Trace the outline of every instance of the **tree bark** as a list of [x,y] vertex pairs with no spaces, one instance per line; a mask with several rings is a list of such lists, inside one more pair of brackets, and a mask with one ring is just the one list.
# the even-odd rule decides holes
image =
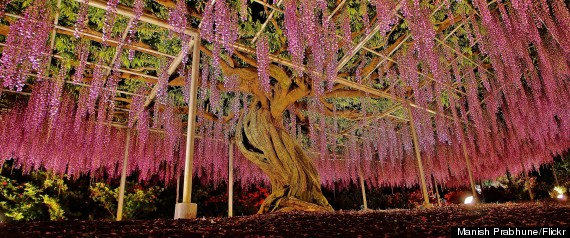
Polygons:
[[334,211],[323,195],[321,189],[321,181],[313,162],[304,152],[300,144],[293,138],[287,132],[272,116],[270,110],[255,100],[247,113],[241,117],[236,130],[236,144],[245,157],[263,170],[269,177],[272,188],[272,192],[261,205],[258,213],[300,211]]

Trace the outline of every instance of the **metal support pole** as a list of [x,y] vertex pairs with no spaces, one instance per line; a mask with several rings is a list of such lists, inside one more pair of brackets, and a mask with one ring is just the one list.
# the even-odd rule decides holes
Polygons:
[[234,171],[233,164],[233,159],[234,161],[233,155],[234,149],[233,142],[230,142],[229,147],[229,151],[228,180],[228,217],[233,217],[233,190],[234,180],[233,169]]
[[424,199],[424,207],[429,208],[433,207],[432,206],[429,201],[429,199],[427,189],[424,172],[421,157],[418,140],[413,117],[410,105],[408,105],[407,109],[408,109],[410,125],[414,147],[416,158],[417,158],[418,168],[420,175],[421,187]]
[[358,170],[360,183],[362,195],[363,201],[364,210],[368,210],[366,194],[365,185],[362,170],[360,165],[359,164]]
[[191,203],[192,179],[192,169],[193,164],[194,148],[195,126],[197,95],[199,70],[200,52],[200,36],[196,34],[194,41],[195,42],[193,50],[192,63],[192,71],[190,87],[190,96],[188,105],[189,107],[188,117],[186,149],[184,169],[183,194],[182,203],[177,203],[175,211],[175,219],[187,219],[196,218],[197,204]]
[[531,203],[532,202],[534,202],[534,195],[532,191],[532,189],[530,178],[527,174],[527,172],[523,171],[523,175],[524,177],[526,182],[524,183],[528,186],[528,190]]
[[124,157],[121,175],[119,194],[116,221],[122,221],[123,211],[124,195],[125,191],[126,177],[128,161],[129,152],[130,136],[130,130],[126,129],[127,133],[125,148]]
[[437,181],[434,176],[434,182],[436,197],[438,206],[441,206],[440,196],[439,193]]
[[552,167],[552,169],[555,180],[557,186],[560,186],[559,183],[555,169],[554,164],[553,162]]
[[477,198],[477,192],[476,194],[475,183],[472,174],[469,157],[467,151],[466,144],[466,140],[464,136],[463,135],[463,140],[461,144],[462,144],[465,160],[466,162],[466,166],[468,173],[470,183],[473,197],[476,198]]
[[175,200],[177,204],[179,202],[180,186],[180,177],[178,174],[177,178],[176,189],[176,200]]

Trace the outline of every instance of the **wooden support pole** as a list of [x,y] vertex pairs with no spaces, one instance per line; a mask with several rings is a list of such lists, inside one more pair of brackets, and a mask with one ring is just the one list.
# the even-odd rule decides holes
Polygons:
[[187,130],[184,171],[183,194],[182,203],[177,203],[175,210],[175,219],[185,219],[196,218],[197,206],[196,204],[191,203],[193,159],[194,153],[194,142],[195,136],[197,95],[199,71],[200,53],[200,35],[195,35],[192,61],[192,71],[190,87],[190,91],[188,119]]
[[228,177],[228,217],[233,217],[233,191],[234,179],[233,170],[234,170],[233,166],[234,160],[233,156],[234,148],[233,142],[230,142],[229,146],[229,150]]
[[360,183],[362,195],[363,200],[363,204],[364,210],[368,210],[366,194],[365,185],[362,170],[360,165],[359,164],[358,170]]
[[409,104],[407,108],[408,110],[410,121],[410,127],[412,135],[413,142],[415,153],[417,160],[418,168],[420,175],[421,187],[424,199],[424,207],[429,208],[433,207],[432,206],[429,201],[426,182],[422,163],[418,140],[413,117],[412,112],[410,105]]
[[129,152],[130,138],[130,130],[127,129],[127,135],[126,139],[124,157],[121,175],[120,184],[118,203],[116,221],[122,221],[123,211],[124,197],[126,181],[126,177],[128,161]]

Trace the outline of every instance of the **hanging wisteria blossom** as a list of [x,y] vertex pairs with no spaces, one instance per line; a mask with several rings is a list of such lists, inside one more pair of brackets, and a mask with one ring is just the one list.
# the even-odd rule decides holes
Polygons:
[[115,23],[117,7],[119,0],[108,0],[107,3],[107,7],[105,17],[104,25],[102,30],[103,32],[102,39],[104,44],[106,44],[107,40],[111,37],[112,29]]
[[[144,4],[143,0],[135,0],[134,3],[133,9],[134,13],[134,17],[133,17],[129,27],[129,34],[127,40],[127,44],[131,44],[135,38],[135,35],[138,29],[138,23],[143,13],[144,8]],[[134,49],[130,49],[128,55],[129,62],[133,60],[135,55],[135,51]]]
[[88,13],[89,4],[89,0],[83,0],[81,3],[76,23],[75,24],[74,38],[79,38],[85,29],[88,21],[89,20],[87,15]]
[[6,45],[3,49],[2,56],[0,59],[0,82],[2,86],[14,90],[21,91],[24,85],[27,75],[35,71],[39,81],[46,77],[44,74],[51,54],[48,42],[47,42],[52,25],[51,14],[47,5],[48,2],[44,0],[38,0],[23,12],[22,17],[10,25],[10,30],[6,39]]
[[[120,13],[132,16],[120,39],[111,40],[127,18],[117,16],[120,0],[106,0],[106,6],[83,0],[72,6],[77,13],[75,26],[62,6],[52,49],[50,36],[54,29],[52,3],[44,0],[34,0],[24,7],[16,1],[1,1],[0,11],[9,26],[0,60],[0,83],[4,94],[0,119],[0,164],[10,157],[24,173],[40,168],[77,178],[85,174],[95,179],[118,176],[125,147],[129,148],[128,174],[134,173],[139,181],[160,179],[167,182],[182,173],[185,149],[182,119],[187,110],[181,99],[190,102],[190,83],[199,83],[194,173],[203,182],[219,185],[226,181],[229,144],[245,117],[251,116],[259,106],[270,111],[275,128],[283,138],[292,137],[301,154],[306,149],[324,187],[336,189],[351,186],[360,176],[369,187],[396,186],[414,187],[419,181],[415,149],[419,149],[425,174],[448,187],[465,185],[468,180],[467,154],[470,162],[469,169],[476,181],[493,179],[507,171],[514,174],[535,169],[566,150],[570,141],[570,110],[564,100],[570,96],[570,12],[565,1],[532,1],[411,1],[375,0],[337,5],[325,0],[307,1],[290,0],[266,2],[268,12],[275,12],[264,27],[256,44],[249,41],[259,30],[257,11],[248,1],[207,1],[195,10],[183,0],[177,0],[160,27],[140,24],[147,1],[133,0],[131,14],[122,5]],[[236,175],[240,176],[239,184],[269,184],[270,179],[235,148]],[[193,33],[198,25],[202,36],[200,76],[187,65]],[[156,76],[156,101],[151,101],[150,85],[138,87],[141,78],[150,82]],[[89,15],[94,6],[107,10],[103,20]],[[258,87],[269,97],[260,100],[250,93]],[[175,59],[177,54],[183,55],[179,65],[163,59]],[[149,74],[153,77],[131,78],[137,74]],[[364,42],[371,29],[378,32]],[[94,38],[96,29],[103,39]],[[165,17],[162,9],[156,20]],[[125,145],[127,134],[131,137],[130,143]],[[149,14],[157,9],[152,4]],[[414,133],[419,141],[411,140]]]
[[269,71],[269,45],[267,37],[263,36],[257,42],[257,50],[256,54],[257,58],[258,72],[261,88],[265,93],[269,94],[271,89]]

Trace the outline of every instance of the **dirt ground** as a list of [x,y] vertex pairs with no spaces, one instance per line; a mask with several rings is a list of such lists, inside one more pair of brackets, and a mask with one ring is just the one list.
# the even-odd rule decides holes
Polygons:
[[246,216],[230,218],[200,218],[193,220],[135,220],[118,222],[110,221],[84,221],[72,220],[52,222],[28,222],[0,223],[0,237],[361,237],[427,237],[450,236],[451,227],[462,226],[472,227],[487,226],[501,226],[505,227],[530,226],[570,227],[570,203],[550,203],[543,203],[457,205],[428,209],[369,211],[340,211],[329,213],[293,213]]

